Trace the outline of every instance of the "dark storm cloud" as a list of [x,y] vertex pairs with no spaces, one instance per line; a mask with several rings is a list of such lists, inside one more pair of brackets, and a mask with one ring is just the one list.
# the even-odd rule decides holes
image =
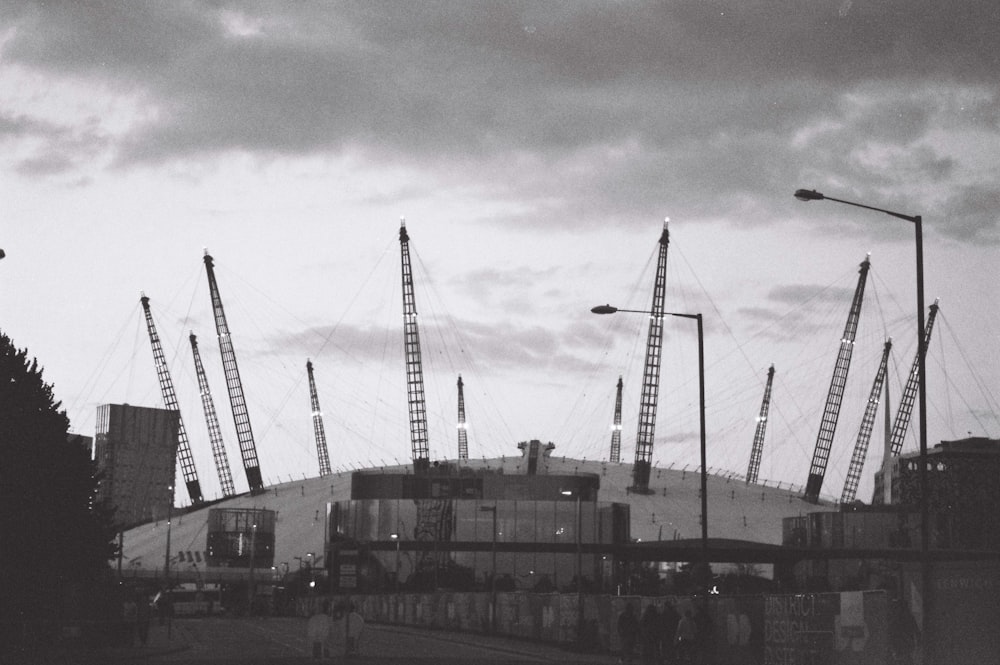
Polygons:
[[[953,163],[926,150],[909,156],[908,168],[884,169],[863,159],[866,144],[909,152],[928,129],[933,108],[899,91],[947,81],[983,87],[995,104],[1000,45],[995,29],[1000,11],[992,0],[951,3],[896,0],[889,2],[764,2],[687,0],[679,2],[607,2],[233,3],[56,3],[5,9],[5,22],[15,28],[2,48],[5,61],[94,80],[138,98],[151,118],[123,137],[114,150],[119,166],[234,150],[293,155],[350,149],[379,160],[477,177],[498,196],[511,192],[535,207],[522,221],[587,224],[588,218],[569,221],[567,212],[584,207],[590,220],[670,203],[689,215],[729,215],[751,224],[761,216],[746,203],[752,197],[783,195],[776,184],[792,182],[805,164],[830,173],[851,173],[858,183],[874,187],[915,174],[934,183],[952,173]],[[808,153],[790,140],[800,128],[827,123],[833,128],[808,143]],[[845,91],[879,99],[861,110],[837,104]],[[961,122],[988,126],[988,102]],[[38,165],[60,163],[55,157],[39,156]],[[980,224],[974,219],[957,221],[959,229]]]
[[943,210],[950,210],[954,216],[953,220],[941,220],[941,232],[958,240],[991,245],[1000,244],[1000,186],[970,186],[961,189],[954,194],[952,199],[943,206]]

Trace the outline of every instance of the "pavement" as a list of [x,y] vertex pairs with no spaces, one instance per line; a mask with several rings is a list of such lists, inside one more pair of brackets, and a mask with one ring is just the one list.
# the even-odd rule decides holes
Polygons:
[[[12,654],[13,660],[0,659],[0,665],[7,663],[22,665],[146,665],[176,663],[214,665],[253,663],[314,664],[321,661],[312,659],[305,643],[304,619],[290,618],[264,619],[176,619],[168,624],[152,624],[145,645],[134,639],[131,645],[91,647],[58,644],[29,653]],[[366,628],[366,639],[360,654],[335,657],[324,662],[331,663],[435,664],[512,665],[524,663],[571,663],[608,665],[619,662],[612,654],[579,653],[556,644],[529,641],[506,637],[399,626],[369,624]]]

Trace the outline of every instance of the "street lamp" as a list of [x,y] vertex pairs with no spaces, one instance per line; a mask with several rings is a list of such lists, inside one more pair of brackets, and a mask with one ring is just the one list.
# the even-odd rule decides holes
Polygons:
[[491,586],[491,631],[496,633],[496,614],[497,592],[496,586],[497,566],[496,554],[497,532],[497,505],[489,506],[480,506],[480,512],[492,512],[492,563]]
[[[168,486],[169,495],[169,499],[167,515],[167,529],[166,544],[165,563],[164,567],[166,584],[166,600],[168,609],[172,611],[172,599],[170,575],[171,547],[171,536],[172,508],[175,498],[174,485]],[[171,636],[172,632],[172,616],[173,612],[169,611],[167,616],[168,634],[168,640]]]
[[251,528],[249,568],[248,591],[248,615],[252,617],[255,592],[254,565],[255,549],[257,525],[256,522],[256,515],[254,515],[254,521]]
[[400,533],[392,533],[388,535],[395,543],[395,556],[394,579],[394,592],[398,593],[399,589],[399,575],[400,553]]
[[797,189],[794,194],[795,198],[802,201],[828,200],[882,213],[910,222],[914,225],[915,239],[918,363],[919,461],[920,508],[921,518],[921,577],[923,592],[923,632],[925,645],[933,643],[927,636],[931,604],[932,589],[930,581],[929,542],[928,471],[926,418],[926,380],[925,365],[926,347],[924,337],[924,284],[923,261],[922,220],[920,215],[912,216],[880,208],[827,196],[815,190]]
[[[707,473],[706,450],[704,347],[703,336],[703,319],[701,313],[694,314],[667,312],[662,312],[662,315],[697,320],[699,379],[700,435],[701,478],[701,509],[702,513],[701,534],[701,546],[703,563],[708,567],[708,528],[707,505]],[[607,305],[592,307],[591,312],[597,314],[613,314],[619,312],[654,314],[652,311],[623,309]]]
[[582,587],[582,552],[581,548],[582,530],[581,491],[579,488],[575,490],[559,490],[562,495],[575,497],[576,519],[576,574],[577,584],[576,584],[578,607],[577,637],[578,641],[583,642],[584,614],[583,585]]

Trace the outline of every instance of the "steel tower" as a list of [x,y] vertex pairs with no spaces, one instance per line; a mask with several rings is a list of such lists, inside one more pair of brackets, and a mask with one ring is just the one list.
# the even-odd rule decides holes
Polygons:
[[650,316],[636,443],[635,461],[633,471],[633,484],[629,489],[634,492],[649,493],[649,480],[654,442],[654,438],[661,360],[667,257],[669,238],[668,224],[665,220],[659,243],[659,253]]
[[[900,454],[912,412],[915,398],[919,388],[918,376],[919,356],[915,358],[906,384],[893,425],[889,448],[892,458]],[[931,338],[934,322],[939,308],[937,299],[929,308],[929,314],[925,327],[923,349],[928,349]]]
[[622,406],[623,384],[622,378],[620,375],[617,385],[616,399],[612,429],[612,434],[610,452],[610,462],[615,463],[620,463],[622,419]]
[[235,495],[235,489],[219,423],[217,415],[198,348],[196,336],[192,331],[189,336],[202,403],[208,429],[215,464],[223,495],[227,497]]
[[216,327],[231,406],[244,468],[251,493],[259,493],[263,488],[263,482],[258,460],[253,434],[237,363],[215,275],[213,259],[205,249],[204,262],[206,268]]
[[307,360],[306,365],[310,391],[312,416],[319,468],[320,477],[331,475],[332,473],[323,420],[318,397],[311,360]]
[[399,235],[401,250],[404,333],[404,345],[412,454],[415,473],[422,473],[430,469],[427,419],[421,353],[411,264],[408,244],[409,238],[405,225],[405,220],[401,219]]
[[854,501],[862,473],[863,466],[867,455],[870,439],[873,429],[887,368],[888,358],[892,345],[891,338],[885,342],[882,358],[868,400],[866,408],[859,431],[840,501],[843,505]]
[[813,503],[817,503],[832,445],[850,365],[870,262],[868,256],[860,265],[859,277],[842,338],[821,422],[804,496],[804,500]]
[[468,449],[467,428],[465,407],[464,394],[464,385],[460,374],[457,381],[458,398],[458,422],[457,426],[458,434],[458,460],[468,460]]
[[148,297],[142,294],[140,300],[143,308],[162,395],[166,409],[178,412],[178,438],[177,453],[181,466],[183,476],[191,502],[195,505],[203,503],[203,498],[196,470],[172,381],[159,338],[151,314]]
[[756,483],[758,478],[767,423],[775,368],[773,364],[769,368],[763,400],[758,417],[752,449],[746,479],[747,484]]

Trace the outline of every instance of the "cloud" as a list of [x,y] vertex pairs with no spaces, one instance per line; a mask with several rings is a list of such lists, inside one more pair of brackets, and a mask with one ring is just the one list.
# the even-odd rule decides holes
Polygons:
[[[72,153],[58,145],[38,150],[20,169],[37,174],[93,163],[96,149],[119,169],[236,152],[273,156],[352,153],[374,163],[437,171],[445,180],[479,181],[485,196],[520,202],[520,212],[502,212],[505,222],[544,227],[627,223],[667,206],[688,218],[731,218],[742,224],[765,224],[774,214],[751,201],[780,195],[804,173],[837,174],[864,193],[952,182],[960,163],[919,142],[949,117],[947,100],[970,88],[987,91],[967,121],[997,131],[983,116],[996,100],[1000,45],[994,26],[1000,9],[986,0],[949,5],[927,1],[841,4],[686,1],[678,2],[491,3],[487,2],[288,4],[165,3],[12,5],[2,18],[13,28],[0,48],[6,62],[63,77],[96,82],[137,98],[142,109],[127,132]],[[974,216],[957,222],[958,229],[982,225]]]
[[941,233],[957,240],[979,244],[1000,245],[1000,186],[972,185],[960,189],[953,194],[951,199],[942,206],[943,210],[950,212],[950,217],[942,219]]
[[774,287],[770,290],[766,297],[769,301],[780,303],[789,303],[799,305],[803,305],[809,302],[845,302],[850,303],[854,293],[854,289],[841,288],[809,284],[791,284]]

